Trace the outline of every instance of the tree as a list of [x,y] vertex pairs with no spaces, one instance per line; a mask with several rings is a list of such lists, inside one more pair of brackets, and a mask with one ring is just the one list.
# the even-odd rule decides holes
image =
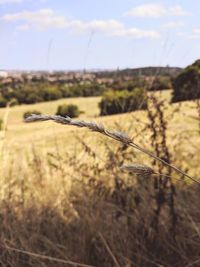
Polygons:
[[153,82],[150,87],[149,90],[152,91],[160,90],[171,89],[172,87],[171,81],[170,77],[166,76],[159,76],[161,77],[156,77],[153,81]]
[[2,107],[6,107],[7,103],[7,100],[3,97],[0,95],[0,109]]
[[173,93],[172,102],[177,102],[187,100],[197,99],[200,98],[200,60],[197,60],[195,63],[189,66],[184,70],[174,79],[173,84]]
[[130,112],[136,110],[142,109],[146,109],[147,105],[147,103],[146,90],[139,88],[135,88],[134,90],[130,92],[126,90],[122,91],[120,91],[112,90],[104,94],[103,98],[99,104],[100,110],[100,115],[105,115],[123,113]]

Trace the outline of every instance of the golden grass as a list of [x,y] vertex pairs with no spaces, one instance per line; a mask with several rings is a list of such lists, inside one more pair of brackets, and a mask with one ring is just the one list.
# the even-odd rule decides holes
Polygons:
[[[80,119],[82,118],[88,120],[94,120],[100,123],[104,123],[107,127],[117,129],[121,127],[126,131],[131,126],[131,132],[130,134],[134,136],[134,129],[142,129],[143,123],[147,121],[146,113],[143,111],[138,111],[126,114],[122,114],[102,117],[98,117],[99,111],[98,104],[100,100],[100,97],[90,97],[86,98],[76,98],[64,99],[31,105],[23,105],[10,108],[8,118],[5,137],[4,140],[6,151],[14,155],[16,151],[20,152],[30,150],[33,145],[43,150],[41,151],[49,150],[53,151],[56,141],[61,150],[65,151],[69,149],[72,150],[77,146],[76,136],[83,138],[88,130],[84,131],[79,129],[75,129],[72,127],[64,127],[61,125],[55,125],[51,123],[35,123],[28,126],[23,120],[23,114],[28,110],[38,110],[47,115],[51,115],[55,114],[58,105],[65,103],[77,104],[84,113],[80,115]],[[180,105],[181,105],[180,109],[174,117],[173,120],[169,120],[169,136],[170,134],[173,142],[173,135],[181,134],[185,131],[189,130],[193,131],[197,129],[198,125],[197,121],[196,121],[189,116],[196,115],[195,106],[193,102],[184,102],[181,104],[177,104],[169,105],[166,113],[170,113]],[[145,132],[141,131],[136,140],[139,144],[141,140],[148,143],[148,135],[146,131]],[[160,93],[156,93],[158,97],[169,101],[171,92],[172,91],[168,90]],[[87,139],[90,144],[95,146],[99,139],[97,135],[95,136],[87,135]],[[195,134],[191,134],[191,141],[194,143],[199,144],[199,139]],[[0,109],[0,119],[4,116],[6,109]],[[193,147],[189,146],[191,153]],[[186,151],[189,148],[185,147]]]
[[[118,167],[137,162],[149,166],[150,161],[148,157],[141,153],[135,153],[132,148],[119,147],[118,143],[107,138],[83,129],[77,129],[71,126],[67,127],[49,122],[25,124],[22,119],[23,113],[28,110],[37,109],[46,114],[55,114],[57,105],[67,101],[77,104],[85,113],[81,115],[82,119],[104,123],[108,129],[126,131],[136,143],[151,150],[150,141],[150,131],[143,128],[148,120],[145,111],[138,111],[131,113],[102,117],[98,117],[98,106],[99,98],[92,97],[54,101],[35,105],[25,105],[11,108],[9,114],[3,154],[0,171],[0,213],[1,247],[2,253],[0,261],[4,266],[19,267],[34,267],[41,266],[45,267],[84,266],[90,265],[98,267],[124,266],[128,267],[137,266],[151,267],[164,266],[174,266],[178,267],[189,266],[197,267],[199,263],[200,226],[199,199],[199,184],[185,185],[178,176],[174,177],[178,179],[174,204],[167,204],[167,198],[171,196],[167,191],[165,201],[161,208],[161,214],[157,216],[159,232],[154,224],[157,192],[154,188],[154,178],[146,177],[137,177],[133,174],[121,171]],[[169,147],[173,149],[176,164],[180,165],[194,177],[199,175],[199,151],[200,139],[197,132],[198,128],[198,122],[190,117],[196,114],[194,102],[184,102],[176,113],[168,118],[169,128],[167,133],[169,141]],[[171,228],[170,205],[174,205],[177,218],[177,227]],[[170,115],[180,104],[167,105],[166,116]],[[170,92],[163,92],[160,97],[168,99]],[[89,148],[80,145],[77,137],[86,143]],[[5,109],[1,109],[0,117],[4,115]],[[139,169],[141,174],[141,165],[137,165],[137,174]]]

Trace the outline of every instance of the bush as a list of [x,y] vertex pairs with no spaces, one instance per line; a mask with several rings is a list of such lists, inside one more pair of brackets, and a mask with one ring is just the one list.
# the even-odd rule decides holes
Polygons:
[[0,87],[0,107],[6,106],[6,102],[10,102],[12,99],[16,99],[15,103],[24,104],[31,104],[38,103],[44,101],[50,101],[59,99],[65,97],[77,97],[97,96],[102,95],[103,91],[105,90],[105,86],[94,83],[88,83],[80,84],[82,83],[66,84],[58,84],[52,85],[47,82],[42,81],[26,82],[12,85],[12,87],[6,87],[2,90]]
[[146,91],[143,89],[139,88],[135,88],[132,92],[126,91],[128,90],[120,91],[110,91],[104,94],[103,98],[99,104],[100,110],[100,115],[105,115],[123,113],[141,109],[146,109],[147,105]]
[[64,105],[59,105],[57,110],[56,115],[64,116],[68,116],[72,118],[78,117],[80,114],[80,112],[78,106],[73,104],[68,104],[70,105],[62,104]]
[[0,109],[2,107],[6,107],[7,103],[7,101],[4,97],[0,96]]
[[112,85],[112,88],[119,91],[123,90],[132,91],[136,88],[146,88],[148,84],[146,80],[142,77],[133,77],[135,78],[129,81],[114,81]]
[[19,104],[17,99],[16,98],[12,98],[9,103],[10,108],[11,107],[15,106]]
[[189,66],[176,77],[173,82],[173,93],[172,102],[176,102],[180,101],[196,99],[200,98],[200,59],[193,64]]
[[42,87],[42,91],[41,93],[43,101],[47,101],[56,100],[62,98],[62,94],[59,89],[60,88],[55,87],[57,86],[51,87],[53,86],[48,86],[43,88]]
[[165,77],[159,77],[155,78],[150,88],[148,89],[151,91],[161,90],[170,89],[172,88],[171,80],[169,76],[168,78],[167,76]]
[[39,115],[43,114],[39,111],[35,110],[31,111],[26,111],[23,115],[24,120],[25,119],[33,114]]
[[62,88],[64,96],[69,97],[79,97],[84,96],[82,97],[95,96],[103,95],[101,94],[105,91],[105,87],[102,85],[97,84],[93,83],[89,84],[76,84],[68,87],[66,86]]
[[32,104],[36,103],[41,102],[43,101],[42,97],[38,96],[40,95],[37,95],[36,91],[35,93],[30,92],[29,94],[28,92],[22,97],[18,99],[20,99],[20,103],[31,104]]

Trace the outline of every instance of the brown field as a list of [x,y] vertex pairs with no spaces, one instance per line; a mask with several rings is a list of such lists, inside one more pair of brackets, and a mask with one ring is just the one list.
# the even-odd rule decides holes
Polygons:
[[[105,125],[106,129],[119,130],[127,133],[135,143],[151,152],[156,153],[155,148],[152,144],[153,137],[156,146],[163,147],[162,136],[152,137],[155,129],[160,126],[166,138],[167,149],[170,154],[170,162],[191,176],[199,180],[200,166],[199,148],[200,142],[198,114],[195,102],[191,101],[173,105],[169,103],[170,91],[155,94],[159,100],[163,99],[167,102],[163,108],[164,119],[167,123],[167,128],[163,130],[158,118],[158,113],[155,118],[157,126],[150,124],[146,111],[138,111],[126,114],[99,117],[98,103],[101,98],[95,97],[65,99],[32,105],[23,105],[5,109],[0,109],[0,118],[5,118],[8,114],[5,131],[1,131],[0,208],[1,246],[2,250],[0,260],[1,266],[12,267],[90,266],[103,267],[159,267],[198,267],[200,263],[199,257],[200,241],[199,184],[194,182],[177,172],[170,172],[169,168],[161,166],[150,157],[126,145],[102,135],[88,130],[71,126],[65,126],[50,122],[24,123],[22,117],[26,110],[38,110],[45,114],[55,114],[58,104],[69,103],[77,104],[84,113],[79,118],[83,120],[92,121]],[[152,167],[159,174],[147,176],[144,172],[139,176],[133,173],[122,171],[119,166],[132,163],[144,164]],[[163,185],[166,177],[161,174],[170,174],[167,186]]]
[[[47,151],[53,151],[55,148],[55,140],[62,153],[69,149],[73,151],[76,146],[77,148],[77,137],[86,138],[90,145],[96,147],[98,140],[102,140],[102,137],[96,134],[92,134],[85,130],[72,127],[63,127],[62,125],[50,123],[52,122],[28,124],[23,122],[23,113],[29,110],[39,110],[42,114],[51,115],[55,114],[58,105],[65,103],[70,103],[78,105],[83,114],[80,115],[80,119],[102,123],[108,128],[117,130],[119,129],[129,133],[134,136],[134,131],[139,132],[143,127],[144,123],[148,121],[145,111],[138,111],[126,114],[98,117],[99,111],[98,104],[100,100],[100,97],[89,97],[87,98],[79,98],[63,99],[55,101],[47,102],[31,105],[24,105],[13,107],[8,110],[4,109],[0,109],[0,118],[3,118],[7,112],[8,116],[6,126],[6,131],[2,135],[1,143],[4,143],[4,153],[8,153],[15,154],[15,149],[20,153],[32,149],[32,147],[40,147],[44,153]],[[170,117],[170,114],[180,106],[179,111],[174,114],[173,119],[168,121],[168,132],[170,143],[178,142],[179,138],[174,139],[174,136],[182,135],[185,132],[191,131],[190,140],[193,143],[199,144],[199,138],[196,133],[198,130],[198,121],[191,117],[197,116],[197,112],[194,102],[184,102],[180,104],[167,105],[166,108],[165,114]],[[137,137],[136,142],[140,144],[141,141],[148,146],[149,140],[148,130],[141,132]],[[159,98],[169,103],[171,91],[168,90],[160,93],[156,93]],[[193,151],[191,146],[186,142],[182,146],[183,149]]]

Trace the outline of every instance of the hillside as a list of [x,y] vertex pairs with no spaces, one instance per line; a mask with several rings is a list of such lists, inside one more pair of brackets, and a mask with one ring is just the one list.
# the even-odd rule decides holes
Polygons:
[[[199,183],[195,183],[178,172],[160,164],[147,154],[137,149],[139,147],[151,152],[178,167],[190,176],[199,178],[199,150],[200,144],[198,116],[195,102],[189,101],[177,104],[170,104],[171,90],[149,94],[149,110],[109,116],[99,117],[98,103],[100,98],[96,97],[64,99],[31,105],[22,105],[0,109],[0,117],[6,121],[4,131],[0,131],[0,177],[0,210],[2,237],[2,251],[1,260],[6,267],[9,261],[11,267],[35,267],[39,266],[50,267],[78,266],[82,267],[135,266],[154,267],[161,266],[187,266],[194,262],[193,267],[198,267],[199,259]],[[48,122],[25,123],[22,118],[24,111],[38,109],[44,114],[54,114],[58,105],[64,103],[77,104],[84,113],[80,115],[80,120],[97,122],[89,125],[97,132],[77,126],[83,126],[85,122],[75,121],[74,126],[64,125]],[[131,147],[126,138],[121,132],[126,132],[133,142]],[[111,140],[112,130],[117,138]]]
[[[55,139],[57,140],[60,148],[64,153],[67,147],[73,150],[73,147],[77,140],[76,136],[82,136],[87,133],[87,131],[70,127],[64,127],[61,125],[55,125],[51,123],[43,123],[27,124],[23,122],[23,113],[29,110],[37,110],[44,114],[51,115],[55,114],[58,105],[66,103],[74,104],[78,105],[82,113],[79,118],[90,121],[94,120],[100,123],[106,124],[108,128],[120,128],[124,131],[130,131],[134,133],[135,130],[139,131],[148,120],[147,116],[145,111],[138,111],[126,114],[99,117],[99,109],[98,104],[100,101],[101,97],[90,97],[86,98],[76,98],[64,99],[30,105],[23,105],[12,107],[8,109],[4,108],[0,109],[0,118],[3,118],[7,111],[8,115],[4,141],[4,146],[8,148],[4,152],[14,153],[16,147],[21,151],[29,149],[33,146],[39,147],[48,153],[48,149],[53,150],[55,145],[54,143]],[[183,129],[194,131],[198,126],[198,122],[191,117],[197,114],[195,107],[195,103],[191,102],[186,102],[181,105],[175,104],[167,106],[166,116],[169,114],[173,114],[173,120],[169,120],[169,145],[171,139],[174,139],[172,143],[179,140],[178,136],[182,134]],[[137,142],[149,146],[149,135],[147,130],[144,136],[143,132],[137,136]],[[168,91],[158,92],[156,94],[159,99],[169,100],[171,96],[171,91],[167,90]],[[87,136],[92,139],[91,145],[96,145],[102,138],[97,135],[94,136],[90,134]],[[195,142],[199,142],[199,139],[195,133],[189,138]],[[184,151],[187,151],[189,144],[184,140],[183,146],[181,146]],[[183,125],[183,120],[188,123]],[[178,107],[179,111],[175,111]]]

